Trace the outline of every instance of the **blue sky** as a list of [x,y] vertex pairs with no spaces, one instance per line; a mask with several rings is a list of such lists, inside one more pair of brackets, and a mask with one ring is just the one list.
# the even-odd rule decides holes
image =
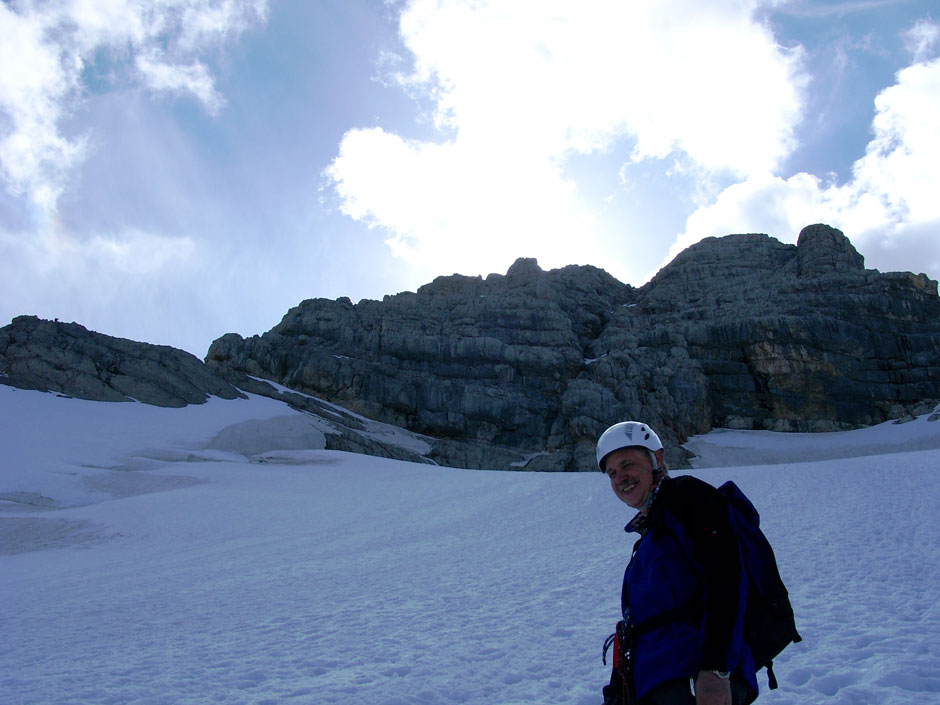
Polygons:
[[503,273],[517,257],[536,257],[543,268],[593,263],[633,286],[642,284],[677,253],[705,236],[762,231],[792,244],[804,225],[822,221],[843,229],[872,268],[940,274],[940,11],[933,0],[650,2],[532,0],[479,2],[339,0],[52,0],[0,2],[0,292],[0,323],[22,313],[74,321],[108,334],[180,347],[202,357],[213,339],[227,332],[261,334],[305,298],[375,298],[417,288],[438,275]]

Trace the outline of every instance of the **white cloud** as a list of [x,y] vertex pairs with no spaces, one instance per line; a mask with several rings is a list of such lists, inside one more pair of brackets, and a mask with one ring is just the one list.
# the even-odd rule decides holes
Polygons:
[[115,62],[136,65],[138,77],[151,91],[193,95],[210,113],[219,110],[223,102],[205,65],[198,58],[199,53],[245,30],[251,23],[265,20],[266,2],[262,0],[164,0],[158,4],[142,0],[52,0],[41,3],[18,2],[0,3],[0,66],[5,67],[0,73],[0,176],[12,194],[26,196],[47,218],[53,210],[72,169],[85,156],[85,137],[65,134],[61,124],[81,102],[84,92],[83,73],[95,59],[104,54]]
[[[74,119],[85,106],[103,103],[133,105],[140,91],[192,97],[210,114],[225,104],[206,62],[207,52],[265,18],[266,0],[48,0],[41,1],[0,2],[0,185],[14,198],[6,200],[17,213],[17,223],[0,223],[0,280],[3,290],[1,309],[11,316],[26,313],[77,320],[114,334],[189,347],[215,324],[215,318],[203,308],[206,298],[220,299],[218,282],[226,276],[225,270],[210,273],[216,264],[189,235],[174,236],[139,228],[118,226],[84,235],[63,220],[61,208],[76,167],[87,157],[89,143],[105,142],[111,134],[76,134]],[[158,173],[146,175],[150,198],[167,187]],[[89,202],[89,209],[110,208],[110,203]],[[131,101],[115,98],[132,92]],[[112,90],[112,96],[91,95]]]
[[668,261],[681,251],[704,237],[725,235],[731,233],[765,232],[788,240],[790,234],[804,225],[816,221],[821,200],[820,181],[815,177],[802,172],[786,180],[765,172],[750,177],[723,190],[714,202],[696,211],[688,218],[686,231],[673,246],[668,257]]
[[886,270],[911,268],[911,263],[933,277],[940,277],[940,200],[936,196],[940,171],[940,58],[914,64],[897,73],[896,83],[882,91],[875,100],[875,114],[872,124],[873,137],[864,156],[854,163],[851,180],[845,184],[826,183],[804,172],[785,179],[766,172],[726,188],[712,203],[689,216],[685,230],[668,255],[667,262],[681,250],[704,237],[744,231],[766,232],[793,243],[802,226],[820,221],[842,229],[866,258],[866,266]]
[[434,100],[436,123],[445,135],[439,143],[410,142],[380,129],[348,131],[328,174],[349,216],[389,229],[395,252],[414,261],[434,261],[443,272],[451,265],[473,274],[487,255],[552,257],[553,244],[578,238],[582,257],[590,257],[596,245],[587,209],[574,184],[563,176],[564,163],[574,155],[602,152],[626,140],[635,161],[681,153],[699,168],[744,175],[774,168],[791,152],[802,103],[801,53],[780,48],[768,28],[753,19],[757,2],[702,3],[695,0],[670,0],[654,3],[625,3],[618,0],[498,2],[469,3],[447,0],[416,0],[405,7],[400,20],[401,37],[415,59],[412,73],[398,77],[407,88]]
[[202,310],[204,298],[211,296],[215,277],[206,277],[206,268],[212,266],[212,261],[192,238],[167,236],[133,229],[103,234],[80,240],[55,224],[41,232],[23,233],[0,231],[0,280],[3,284],[4,294],[0,307],[7,321],[15,315],[25,314],[79,321],[93,329],[124,337],[164,344],[172,344],[202,354],[191,343],[212,331],[212,320],[203,320],[203,335],[196,334],[193,318]]
[[199,52],[205,47],[224,41],[228,41],[248,30],[257,23],[266,20],[268,13],[268,0],[202,0],[195,2],[191,0],[184,2],[178,2],[180,17],[178,27],[180,32],[179,45],[186,51]]
[[210,114],[217,114],[224,104],[224,99],[216,89],[209,69],[198,60],[186,66],[167,63],[161,52],[154,51],[137,58],[136,65],[146,85],[158,93],[164,92],[172,94],[190,94],[196,97]]
[[[200,257],[197,244],[189,237],[171,237],[134,229],[113,233],[96,235],[80,241],[72,237],[55,222],[52,227],[28,237],[21,234],[0,231],[0,251],[5,251],[4,280],[16,279],[20,273],[29,276],[36,274],[45,279],[47,285],[85,287],[90,280],[96,282],[96,288],[103,288],[125,279],[147,278],[194,269]],[[30,296],[34,293],[24,288],[22,294]]]
[[62,99],[76,89],[76,75],[81,66],[74,57],[62,56],[45,41],[46,24],[42,16],[20,16],[5,3],[0,5],[0,64],[4,68],[0,73],[0,174],[15,195],[28,193],[33,201],[42,207],[50,207],[60,195],[63,176],[82,155],[84,149],[82,139],[70,140],[60,135],[57,124],[63,114]]
[[935,56],[936,47],[940,44],[940,24],[927,20],[920,20],[905,33],[904,37],[908,49],[916,62],[923,62],[928,61]]
[[[387,241],[394,254],[423,267],[442,272],[485,273],[505,270],[516,256],[538,254],[543,267],[568,265],[572,239],[590,227],[586,216],[577,212],[573,185],[561,178],[555,165],[546,159],[500,163],[490,149],[475,149],[461,141],[436,144],[408,141],[377,128],[348,132],[329,172],[342,199],[342,212],[373,225],[395,224]],[[511,238],[512,249],[506,249],[506,237]]]
[[853,166],[854,186],[862,191],[879,195],[893,215],[907,222],[920,223],[940,217],[940,202],[937,198],[937,185],[940,180],[940,133],[940,58],[927,63],[918,63],[899,72],[896,84],[884,90],[875,99],[876,114],[872,126],[875,136],[868,146],[865,156]]

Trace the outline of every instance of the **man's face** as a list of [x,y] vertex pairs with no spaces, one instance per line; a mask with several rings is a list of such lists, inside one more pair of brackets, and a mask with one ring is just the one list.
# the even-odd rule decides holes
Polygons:
[[653,467],[649,453],[645,450],[637,448],[626,448],[615,451],[608,456],[605,467],[614,493],[621,501],[634,508],[642,507],[648,498],[653,482]]

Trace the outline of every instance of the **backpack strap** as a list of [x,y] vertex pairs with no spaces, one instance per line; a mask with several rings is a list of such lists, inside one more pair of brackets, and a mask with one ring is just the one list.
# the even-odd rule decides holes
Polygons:
[[778,688],[778,682],[773,670],[773,661],[771,660],[766,664],[766,668],[768,677],[768,687],[771,691]]

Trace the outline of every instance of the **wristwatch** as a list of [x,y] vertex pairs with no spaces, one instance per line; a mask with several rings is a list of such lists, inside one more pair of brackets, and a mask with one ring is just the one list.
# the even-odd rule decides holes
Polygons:
[[731,671],[710,670],[710,672],[722,679],[730,679]]

